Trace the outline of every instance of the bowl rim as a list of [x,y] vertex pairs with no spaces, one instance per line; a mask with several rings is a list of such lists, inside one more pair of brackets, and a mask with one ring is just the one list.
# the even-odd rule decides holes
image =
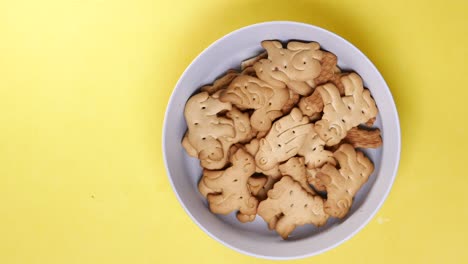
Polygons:
[[[249,256],[272,260],[288,260],[301,259],[318,255],[334,248],[345,242],[354,236],[366,226],[374,217],[380,209],[387,198],[393,186],[399,167],[401,155],[401,129],[399,117],[394,98],[388,85],[380,72],[375,65],[365,54],[349,41],[337,34],[331,31],[318,26],[306,23],[293,21],[281,20],[277,20],[257,23],[245,26],[232,31],[218,39],[212,43],[198,54],[188,65],[180,76],[173,89],[165,110],[162,132],[162,147],[163,157],[166,173],[172,189],[175,194],[180,205],[193,222],[209,236],[216,241],[233,250]],[[274,24],[293,25],[311,27],[326,34],[332,35],[335,38],[340,39],[361,55],[376,73],[376,77],[385,85],[386,91],[390,97],[390,115],[394,115],[396,130],[396,153],[396,162],[392,172],[389,175],[391,178],[390,182],[386,188],[377,205],[367,217],[358,226],[342,239],[337,241],[322,249],[314,252],[293,256],[281,257],[258,254],[241,249],[224,241],[213,234],[200,223],[190,212],[186,207],[175,187],[175,185],[171,176],[166,154],[166,125],[167,127],[169,109],[174,103],[174,92],[179,86],[182,79],[195,63],[198,60],[210,49],[218,43],[234,34],[247,29],[255,27],[260,27]]]

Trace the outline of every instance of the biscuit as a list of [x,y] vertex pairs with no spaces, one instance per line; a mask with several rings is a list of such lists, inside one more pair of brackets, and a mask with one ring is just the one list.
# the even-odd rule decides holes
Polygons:
[[266,199],[267,196],[267,192],[271,189],[272,189],[274,184],[281,179],[282,175],[280,171],[279,170],[279,166],[276,166],[272,169],[266,171],[262,170],[257,166],[256,168],[256,172],[265,175],[267,180],[266,181],[263,187],[255,194],[259,201]]
[[257,213],[267,222],[270,229],[274,229],[280,234],[283,239],[287,239],[291,232],[298,226],[306,224],[312,224],[320,227],[326,223],[328,216],[324,211],[324,201],[318,196],[312,195],[302,188],[300,184],[288,176],[283,176],[279,182],[275,183],[274,187],[268,193],[268,198],[259,203]]
[[319,173],[320,168],[306,168],[307,180],[310,185],[312,185],[315,191],[324,193],[325,191],[326,193],[326,189],[324,185],[317,177],[318,171]]
[[199,187],[201,194],[207,193],[206,189],[212,190],[206,194],[211,212],[218,214],[228,214],[238,210],[237,217],[240,222],[248,222],[254,220],[257,210],[258,200],[252,195],[247,183],[249,178],[255,173],[255,165],[253,157],[240,147],[231,158],[232,166],[223,171],[214,171],[204,170],[202,179],[200,180]]
[[[317,114],[318,114],[323,111],[324,105],[323,99],[321,97],[320,92],[316,90],[310,96],[301,98],[301,99],[298,105],[301,110],[304,114],[309,116],[312,117]],[[329,80],[331,84],[335,85],[335,87],[337,87],[339,92],[341,96],[344,95],[344,88],[342,83],[340,79],[342,75],[340,74],[335,74],[333,78],[334,79]]]
[[324,204],[325,212],[331,216],[335,217],[342,218],[347,214],[352,204],[353,198],[362,185],[367,182],[368,178],[373,171],[374,167],[371,161],[361,152],[356,150],[349,144],[342,144],[334,154],[335,159],[337,160],[340,168],[339,170],[333,166],[329,164],[324,165],[317,174],[317,178],[323,183],[327,192],[327,199]]
[[268,191],[272,189],[275,183],[279,181],[281,179],[282,175],[278,177],[276,177],[264,175],[265,177],[265,181],[264,183],[262,178],[262,184],[260,187],[260,181],[259,181],[255,179],[249,180],[248,184],[253,186],[251,189],[252,194],[259,200],[257,201],[262,201],[266,199]]
[[298,151],[298,155],[305,157],[305,163],[309,169],[318,168],[324,165],[325,163],[336,164],[331,151],[325,150],[325,141],[321,138],[319,136],[315,131],[313,128],[310,133],[309,133],[304,141],[304,143]]
[[[272,168],[268,170],[262,170],[260,167],[256,166],[256,173],[260,174],[266,177],[266,181],[261,188],[255,188],[252,193],[259,199],[257,200],[263,200],[267,198],[267,193],[273,186],[282,176],[278,164]],[[242,146],[247,152],[253,156],[255,156],[259,149],[260,144],[258,139],[252,139],[249,143]],[[254,181],[253,185],[257,185],[257,181],[253,180]]]
[[319,92],[316,88],[313,93],[310,96],[301,98],[298,105],[300,109],[303,113],[304,114],[308,116],[312,116],[323,111],[324,104]]
[[[342,75],[340,70],[337,66],[337,57],[332,53],[328,52],[324,52],[321,61],[320,59],[321,67],[321,71],[319,76],[314,79],[315,84],[317,87],[324,84],[328,83],[332,83],[338,88],[340,95],[344,95],[344,87],[341,81],[341,77]],[[315,92],[312,95],[302,98],[299,104],[299,107],[304,114],[310,116],[314,115],[316,113],[322,112],[324,105],[319,93]]]
[[321,69],[320,61],[322,58],[323,54],[318,43],[314,42],[306,43],[292,41],[287,44],[286,50],[279,41],[263,41],[262,45],[266,50],[269,58],[260,60],[254,64],[254,68],[258,77],[271,85],[275,87],[282,88],[287,87],[292,90],[301,95],[309,95],[315,85],[314,79],[320,75]]
[[256,134],[256,138],[259,139],[263,138],[267,135],[269,131],[260,131]]
[[226,117],[232,121],[234,130],[234,136],[223,136],[218,139],[221,144],[222,158],[216,160],[209,157],[205,158],[200,158],[201,166],[208,169],[213,170],[220,169],[226,166],[226,165],[229,160],[229,155],[228,155],[230,147],[233,145],[240,142],[248,142],[252,137],[251,129],[248,114],[240,112],[236,107],[232,107],[232,109],[226,113]]
[[335,165],[336,163],[332,152],[324,149],[325,143],[318,135],[313,128],[313,130],[307,136],[302,147],[298,152],[298,155],[303,156],[305,163],[307,167],[306,172],[308,183],[314,186],[315,190],[320,191],[324,191],[324,187],[316,177],[317,169],[328,163]]
[[355,128],[350,129],[347,134],[343,141],[346,143],[350,144],[355,148],[379,148],[382,144],[382,140],[380,131],[378,128],[372,130],[362,129],[358,127],[353,127]]
[[310,122],[313,123],[314,123],[322,118],[322,113],[316,113],[310,116],[309,117]]
[[259,149],[255,156],[256,165],[263,170],[269,170],[292,157],[296,155],[303,144],[307,134],[311,133],[313,129],[307,117],[302,115],[301,111],[297,108],[294,108],[291,113],[274,122],[271,129],[267,135],[259,141]]
[[341,80],[345,88],[345,96],[341,97],[338,90],[334,85],[329,83],[322,86],[317,87],[317,90],[320,94],[324,103],[323,118],[315,123],[315,130],[328,146],[338,144],[346,135],[350,129],[360,124],[369,120],[377,115],[377,108],[374,101],[371,96],[369,90],[363,88],[362,80],[356,73],[352,73],[342,77]]
[[286,162],[280,165],[279,164],[279,169],[282,175],[285,176],[289,176],[301,185],[301,187],[309,193],[311,194],[315,194],[315,192],[310,186],[307,180],[307,174],[305,165],[303,157],[295,157],[291,158]]
[[275,88],[257,78],[246,75],[241,75],[234,79],[226,90],[224,90],[220,96],[220,100],[224,102],[229,102],[243,109],[255,109],[250,118],[251,126],[258,131],[268,131],[271,127],[272,121],[283,115],[281,110],[288,100],[289,94],[288,90],[284,88]]
[[[340,95],[344,95],[344,87],[340,79],[342,75],[340,70],[337,66],[337,57],[332,53],[324,51],[322,59],[320,60],[321,66],[321,71],[319,75],[314,79],[315,87],[328,83],[332,83],[339,89]],[[303,114],[310,116],[314,115],[316,113],[322,112],[324,105],[319,93],[314,92],[312,95],[302,98],[299,104],[299,108],[303,111]]]
[[323,51],[323,56],[320,61],[321,65],[321,71],[319,75],[314,80],[316,86],[318,86],[331,82],[337,87],[340,92],[340,94],[344,94],[344,87],[340,80],[341,75],[341,71],[337,66],[337,56],[332,53]]
[[245,75],[254,77],[258,77],[256,75],[255,68],[254,70],[253,66],[250,66],[242,70],[241,75]]
[[231,103],[225,103],[213,98],[206,92],[201,92],[191,97],[187,102],[185,108],[184,115],[187,123],[188,129],[186,133],[186,137],[183,141],[183,145],[189,154],[195,156],[195,152],[198,159],[204,159],[209,158],[213,160],[218,160],[222,159],[224,155],[221,142],[219,139],[222,137],[231,137],[235,136],[235,130],[233,126],[233,121],[224,117],[218,117],[218,113],[232,109]]
[[255,157],[258,151],[260,146],[259,139],[254,138],[249,142],[247,143],[242,146],[238,146],[245,148],[246,151],[250,154]]

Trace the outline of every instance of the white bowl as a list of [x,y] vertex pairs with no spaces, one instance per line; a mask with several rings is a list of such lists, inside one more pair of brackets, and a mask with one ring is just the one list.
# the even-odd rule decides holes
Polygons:
[[[330,249],[349,239],[368,223],[378,210],[386,198],[394,181],[399,162],[401,142],[398,114],[390,91],[378,70],[364,54],[346,40],[335,34],[315,26],[293,22],[267,22],[246,27],[228,34],[211,45],[193,61],[181,76],[172,94],[166,112],[163,130],[163,150],[166,168],[172,187],[185,211],[200,228],[213,238],[225,245],[244,254],[269,259],[295,259],[315,255]],[[283,41],[293,40],[316,41],[320,43],[322,48],[332,52],[338,56],[338,64],[342,69],[355,71],[363,78],[365,86],[370,89],[380,112],[375,125],[381,129],[383,140],[383,146],[375,150],[366,148],[365,152],[375,164],[375,171],[356,196],[352,207],[346,219],[330,219],[327,225],[319,228],[309,225],[297,228],[288,241],[284,241],[274,231],[270,231],[261,217],[257,217],[253,223],[242,224],[237,221],[234,214],[223,216],[211,214],[205,200],[198,192],[197,185],[201,175],[201,168],[198,160],[188,156],[181,145],[181,140],[187,128],[183,114],[184,106],[189,97],[203,85],[211,83],[226,70],[238,67],[241,61],[259,53],[262,49],[261,40],[277,39]]]

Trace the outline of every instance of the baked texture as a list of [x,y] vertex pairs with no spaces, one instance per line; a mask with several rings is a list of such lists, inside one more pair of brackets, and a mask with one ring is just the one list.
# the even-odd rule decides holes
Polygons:
[[350,144],[344,144],[333,154],[341,169],[338,169],[334,166],[327,164],[322,167],[318,173],[317,177],[324,185],[327,192],[327,199],[325,202],[325,212],[331,216],[339,218],[343,218],[348,212],[352,204],[353,199],[357,192],[368,179],[374,169],[372,162],[361,152],[355,150]]
[[252,195],[249,189],[248,180],[255,172],[255,164],[252,156],[243,149],[239,148],[231,158],[232,166],[224,170],[214,171],[204,170],[203,175],[199,183],[199,189],[202,194],[206,195],[211,212],[218,214],[228,214],[235,211],[238,211],[236,215],[239,221],[244,222],[254,221],[257,210],[258,200]]
[[306,224],[312,224],[316,226],[324,225],[329,217],[325,212],[323,200],[321,197],[312,195],[302,188],[300,184],[288,176],[283,176],[268,193],[268,198],[260,203],[258,209],[258,214],[268,223],[268,227],[277,231],[283,239],[287,239],[291,232],[298,226]]
[[260,60],[254,64],[254,68],[258,77],[273,86],[281,88],[286,87],[293,90],[300,95],[309,95],[315,86],[314,79],[320,74],[321,70],[320,60],[323,55],[319,44],[315,42],[305,43],[293,41],[289,42],[286,48],[278,41],[263,41],[262,45],[266,50],[269,58]]

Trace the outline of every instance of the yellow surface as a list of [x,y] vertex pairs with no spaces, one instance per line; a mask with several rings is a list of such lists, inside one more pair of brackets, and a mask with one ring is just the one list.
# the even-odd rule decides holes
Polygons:
[[468,2],[464,1],[371,1],[218,1],[173,1],[141,0],[46,0],[42,1],[0,0],[0,264],[59,263],[191,263],[196,260],[206,263],[255,263],[266,262],[234,252],[208,237],[185,214],[170,187],[162,161],[161,138],[163,116],[168,99],[178,78],[194,57],[212,42],[233,30],[257,22],[272,20],[294,20],[314,24],[338,33],[356,45],[376,64],[388,83],[395,98],[401,119],[403,142],[401,166],[393,189],[385,204],[368,226],[346,243],[324,254],[296,263],[438,263],[468,263],[468,219],[467,192],[468,106],[467,70],[468,52]]

